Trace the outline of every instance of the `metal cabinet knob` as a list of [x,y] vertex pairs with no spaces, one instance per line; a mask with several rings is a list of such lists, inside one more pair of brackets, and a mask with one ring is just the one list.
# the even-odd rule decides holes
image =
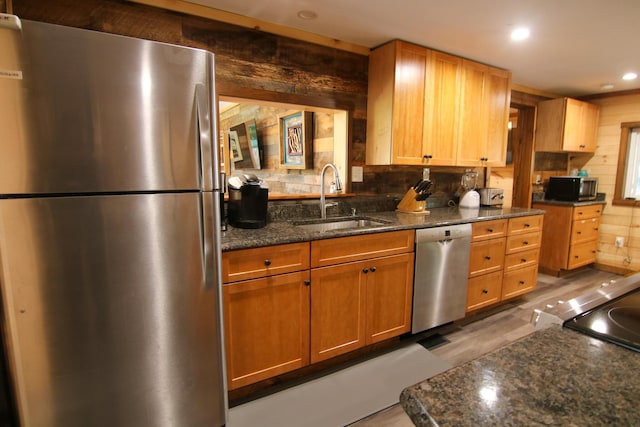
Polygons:
[[310,286],[311,282],[310,280],[305,280],[304,283],[305,286]]
[[364,271],[362,272],[366,274],[370,271],[369,270],[368,268],[365,268],[361,271]]
[[525,240],[524,242],[523,240],[523,245],[528,245],[529,243],[529,242]]
[[525,281],[521,280],[519,282],[520,285],[524,285],[525,283]]
[[271,261],[270,259],[266,259],[264,262],[265,266],[269,266],[271,265]]
[[521,261],[523,263],[527,262],[527,259],[526,258],[522,258]]
[[494,229],[493,228],[489,228],[486,230],[490,233],[494,232]]
[[376,271],[376,267],[374,266],[373,265],[370,269],[371,272],[375,272]]
[[488,292],[488,290],[484,289],[482,291],[483,294],[487,294]]
[[485,256],[486,261],[487,260],[491,260],[491,256]]

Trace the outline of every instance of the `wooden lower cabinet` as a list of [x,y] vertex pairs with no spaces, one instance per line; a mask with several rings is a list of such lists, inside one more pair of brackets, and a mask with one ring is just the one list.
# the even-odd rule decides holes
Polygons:
[[264,247],[222,252],[223,288],[223,304],[228,388],[232,390],[288,372],[410,331],[412,303],[414,258],[414,230],[407,230]]
[[311,363],[322,361],[401,334],[410,331],[413,282],[414,253],[407,253],[398,255],[311,269]]
[[467,312],[473,311],[483,307],[491,305],[500,301],[501,296],[502,280],[503,271],[502,270],[495,272],[483,275],[477,276],[468,280],[467,302]]
[[308,365],[309,361],[309,303],[310,287],[308,286],[309,270],[226,284],[223,287],[224,318],[228,385],[231,390]]
[[522,295],[535,289],[537,278],[538,261],[540,255],[541,237],[543,218],[542,214],[533,216],[517,217],[506,220],[497,220],[475,223],[473,227],[470,260],[466,311],[470,312],[492,305],[501,301]]
[[595,204],[579,206],[549,204],[544,202],[535,204],[532,207],[546,210],[545,225],[542,235],[540,261],[540,267],[546,272],[559,275],[562,270],[571,270],[588,265],[596,261],[599,236],[599,226],[604,204]]
[[514,270],[504,273],[502,285],[501,299],[508,299],[530,292],[535,289],[537,280],[537,262],[536,265],[524,268]]

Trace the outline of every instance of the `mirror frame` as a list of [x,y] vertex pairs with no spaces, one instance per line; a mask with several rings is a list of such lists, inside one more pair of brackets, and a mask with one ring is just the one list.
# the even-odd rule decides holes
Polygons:
[[[216,95],[216,111],[217,115],[216,119],[219,123],[220,118],[218,108],[221,96],[225,100],[255,101],[259,102],[281,104],[291,104],[315,108],[346,111],[347,115],[346,158],[346,163],[345,167],[348,172],[351,172],[351,155],[353,116],[354,108],[353,104],[325,97],[278,92],[236,86],[218,85]],[[320,197],[320,193],[300,193],[291,195],[281,194],[269,195],[269,200],[314,199]],[[331,195],[336,197],[347,196],[354,196],[351,193],[351,174],[348,173],[348,179],[343,181],[344,187],[343,192],[338,195]]]

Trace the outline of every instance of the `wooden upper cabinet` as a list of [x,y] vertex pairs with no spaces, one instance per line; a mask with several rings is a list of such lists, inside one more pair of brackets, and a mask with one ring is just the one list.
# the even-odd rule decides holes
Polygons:
[[372,51],[369,61],[369,78],[366,164],[390,165],[477,166],[504,166],[506,157],[507,129],[510,95],[511,76],[509,72],[422,47],[399,41],[393,41]]
[[458,129],[458,165],[478,167],[487,166],[504,166],[506,162],[506,150],[508,131],[508,118],[510,98],[511,73],[506,71],[464,60],[463,62],[461,95],[460,99]]
[[487,138],[485,152],[486,161],[484,166],[505,166],[508,136],[508,132],[509,112],[511,100],[511,72],[489,67],[486,83],[487,84],[485,100],[485,105],[487,117]]
[[385,45],[373,51],[370,56],[369,67],[369,79],[367,131],[367,138],[374,143],[367,145],[366,160],[369,164],[419,164],[422,160],[422,132],[424,116],[424,96],[425,74],[427,52],[424,48],[398,41]]
[[461,58],[435,51],[430,51],[427,58],[425,81],[425,111],[422,149],[419,158],[413,159],[418,164],[422,163],[435,166],[456,166],[457,156],[456,131],[458,110],[458,95],[462,62]]
[[567,97],[540,102],[538,106],[536,133],[536,151],[553,152],[577,152],[592,153],[596,150],[599,115],[599,106]]

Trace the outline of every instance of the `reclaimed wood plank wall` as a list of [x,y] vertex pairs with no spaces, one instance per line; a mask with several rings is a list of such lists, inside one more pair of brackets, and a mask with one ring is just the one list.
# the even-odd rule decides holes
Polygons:
[[[350,165],[364,166],[365,183],[352,183],[351,192],[358,194],[402,194],[421,174],[422,167],[394,166],[365,166],[367,81],[368,57],[363,55],[221,22],[121,0],[12,0],[0,0],[0,5],[13,3],[13,13],[23,18],[206,49],[216,53],[216,86],[220,95],[344,109],[350,111],[349,155]],[[534,103],[540,96],[513,91],[511,98],[523,104]]]

